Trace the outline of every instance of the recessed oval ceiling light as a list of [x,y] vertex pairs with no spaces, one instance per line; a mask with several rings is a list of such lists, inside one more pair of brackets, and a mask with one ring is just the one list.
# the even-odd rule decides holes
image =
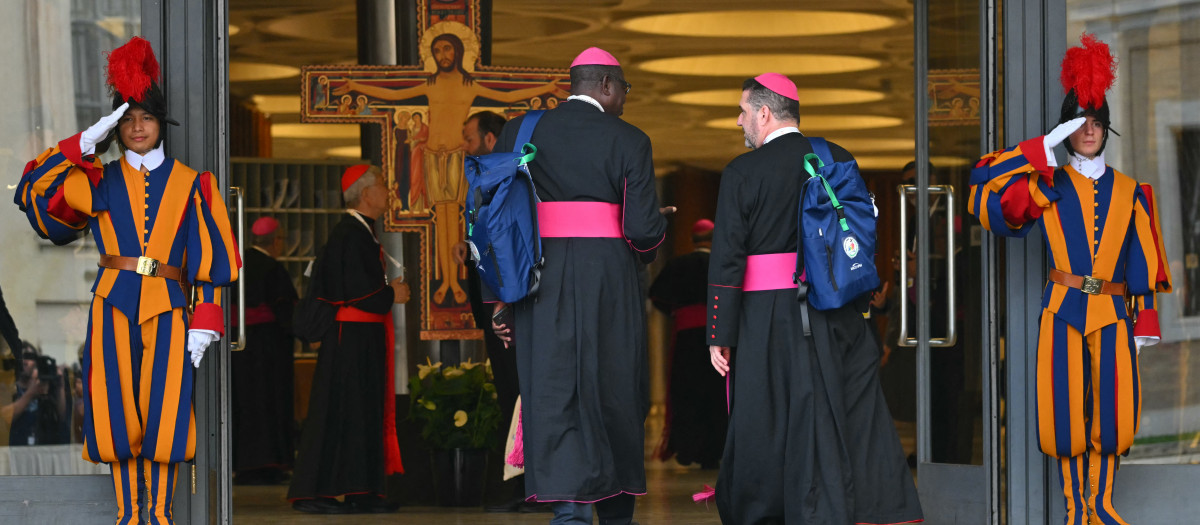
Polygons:
[[894,170],[899,171],[902,167],[913,159],[913,155],[855,155],[855,159],[860,168],[866,170]]
[[[895,117],[866,115],[801,115],[799,126],[802,130],[851,130],[881,128],[893,127],[903,124],[903,120]],[[713,128],[722,129],[738,129],[736,116],[709,120],[706,125]]]
[[276,64],[252,62],[230,61],[229,66],[229,78],[230,82],[256,81],[281,79],[298,76],[301,70],[296,67]]
[[903,151],[915,152],[915,139],[893,138],[830,138],[829,140],[837,144],[853,154],[860,152]]
[[[914,155],[855,155],[855,158],[861,169],[876,170],[900,170],[906,164],[914,159]],[[939,168],[970,166],[973,160],[963,157],[945,156],[934,156],[929,158],[933,165]]]
[[687,75],[750,77],[766,71],[772,71],[787,75],[809,75],[854,72],[878,68],[882,63],[878,60],[855,56],[807,54],[719,54],[665,58],[646,61],[639,65],[640,69],[655,73]]
[[300,112],[301,101],[299,95],[253,95],[252,100],[257,108],[261,111],[270,114],[295,114]]
[[361,146],[344,146],[331,148],[325,150],[326,155],[332,157],[338,157],[358,159],[362,158]]
[[827,35],[865,32],[892,27],[898,23],[897,19],[871,14],[829,11],[783,10],[731,10],[693,13],[678,13],[638,17],[621,22],[618,26],[631,31],[663,35],[707,37],[770,37]]
[[272,137],[279,138],[312,139],[357,139],[360,135],[360,126],[356,124],[315,124],[293,123],[278,123],[271,126]]
[[[799,101],[801,107],[857,103],[875,102],[885,98],[885,94],[877,91],[854,89],[810,89],[800,88],[799,93]],[[676,93],[668,96],[667,100],[674,103],[694,105],[736,107],[740,101],[741,89],[719,89]]]

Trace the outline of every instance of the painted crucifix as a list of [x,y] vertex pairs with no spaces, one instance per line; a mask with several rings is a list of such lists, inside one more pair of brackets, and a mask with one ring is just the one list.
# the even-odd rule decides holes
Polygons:
[[463,124],[473,112],[490,109],[510,119],[532,109],[554,106],[568,95],[569,71],[479,65],[478,0],[422,0],[418,2],[421,66],[308,66],[302,69],[303,122],[379,123],[383,128],[383,170],[388,174],[391,206],[384,225],[388,231],[420,233],[421,237],[422,316],[421,339],[458,339],[482,337],[474,324],[465,290],[465,271],[454,262],[451,246],[464,238],[463,204],[468,186],[463,174],[464,149]]

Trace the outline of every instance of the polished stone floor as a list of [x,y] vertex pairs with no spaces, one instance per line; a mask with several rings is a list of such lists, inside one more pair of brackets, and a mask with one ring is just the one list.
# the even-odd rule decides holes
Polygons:
[[[356,515],[311,515],[292,511],[285,498],[287,485],[273,486],[234,486],[234,522],[240,524],[378,524],[401,525],[493,525],[544,524],[549,522],[551,514],[488,513],[478,509],[462,509],[431,507],[402,507],[396,514]],[[682,467],[673,461],[667,462],[647,461],[648,496],[638,497],[634,520],[642,524],[684,524],[693,525],[720,524],[714,504],[694,503],[691,496],[706,484],[713,485],[718,471]]]

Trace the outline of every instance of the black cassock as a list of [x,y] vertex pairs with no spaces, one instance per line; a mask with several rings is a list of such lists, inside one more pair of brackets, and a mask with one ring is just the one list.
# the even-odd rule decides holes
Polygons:
[[[531,137],[538,150],[530,169],[539,197],[544,201],[598,201],[623,204],[623,238],[544,238],[545,263],[538,294],[514,304],[517,363],[522,398],[526,494],[539,500],[590,502],[621,493],[642,494],[646,491],[644,460],[644,421],[650,407],[645,313],[639,271],[652,258],[665,233],[666,220],[659,214],[649,138],[637,128],[583,101],[571,100],[546,113]],[[511,151],[522,118],[507,123],[497,145],[497,151]]]
[[247,306],[246,349],[232,353],[231,368],[233,394],[232,409],[233,469],[238,472],[265,467],[291,468],[294,458],[293,433],[294,429],[293,400],[294,365],[291,329],[292,312],[297,295],[287,270],[273,258],[255,247],[245,252],[243,274],[246,285],[245,301]]
[[[733,160],[722,173],[709,275],[708,310],[712,318],[708,331],[709,344],[733,347],[731,382],[732,412],[715,496],[723,522],[743,524],[785,522],[789,524],[901,523],[922,519],[917,493],[878,382],[879,349],[869,334],[870,327],[855,303],[825,313],[809,307],[813,336],[805,338],[795,289],[742,292],[747,255],[797,252],[797,210],[800,182],[807,177],[800,161],[812,151],[807,139],[796,132],[781,136]],[[843,148],[829,143],[835,161],[852,159]]]
[[[290,500],[319,497],[334,497],[350,493],[386,494],[383,422],[386,366],[386,336],[384,323],[337,321],[325,337],[319,350],[307,416],[303,424],[300,446],[288,496]],[[393,306],[394,291],[386,284],[379,245],[370,232],[354,217],[348,214],[329,232],[328,241],[317,260],[310,285],[317,287],[317,298],[333,303],[342,303],[373,314],[388,314]],[[363,216],[364,221],[373,226],[374,221]]]
[[705,336],[705,299],[710,254],[707,250],[699,250],[668,260],[649,289],[649,295],[656,307],[672,316],[672,345],[670,357],[669,402],[663,443],[658,457],[666,460],[674,454],[680,464],[687,465],[695,462],[707,467],[714,467],[719,461],[723,451],[728,420],[726,403],[725,380],[712,368]]

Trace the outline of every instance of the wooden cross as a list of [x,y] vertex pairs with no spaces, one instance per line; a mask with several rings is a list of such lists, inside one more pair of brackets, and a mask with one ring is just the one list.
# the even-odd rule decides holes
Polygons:
[[420,66],[307,66],[302,69],[302,121],[316,123],[374,123],[382,126],[382,166],[389,189],[389,209],[384,222],[386,231],[419,233],[420,239],[422,294],[419,298],[422,315],[420,339],[478,339],[483,333],[476,329],[466,293],[465,270],[453,260],[452,246],[464,238],[463,205],[468,186],[463,175],[464,150],[462,128],[469,116],[480,110],[492,110],[510,119],[533,109],[551,109],[569,93],[569,71],[486,66],[479,63],[480,48],[478,0],[417,0]]

